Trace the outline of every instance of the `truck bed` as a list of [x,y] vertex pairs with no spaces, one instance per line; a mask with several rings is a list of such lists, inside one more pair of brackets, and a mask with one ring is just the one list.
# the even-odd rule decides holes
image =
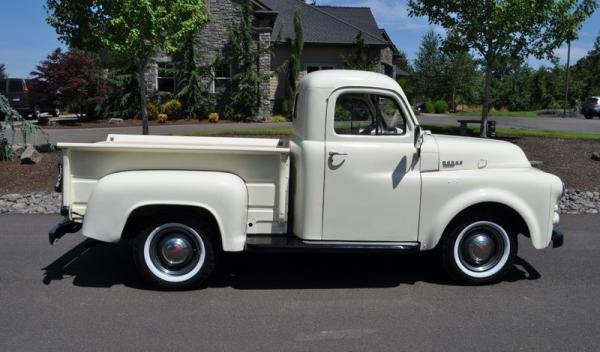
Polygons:
[[85,215],[87,203],[98,180],[107,175],[119,172],[139,170],[167,170],[216,171],[234,174],[244,180],[247,186],[249,199],[248,221],[256,225],[248,228],[248,233],[285,233],[287,229],[287,210],[290,161],[289,156],[289,149],[282,140],[273,139],[200,137],[145,136],[137,135],[109,135],[106,141],[95,143],[59,143],[58,147],[62,149],[63,179],[63,206],[70,207],[70,217],[75,220]]

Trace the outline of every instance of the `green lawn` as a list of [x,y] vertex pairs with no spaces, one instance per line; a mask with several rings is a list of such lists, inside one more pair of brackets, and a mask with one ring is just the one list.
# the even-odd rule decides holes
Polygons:
[[[574,139],[600,140],[600,134],[571,132],[526,129],[522,128],[497,128],[496,133],[498,137],[504,137],[508,138],[513,137],[528,137],[551,138]],[[181,134],[187,136],[199,136],[248,137],[269,137],[290,136],[292,131],[291,128],[276,128],[274,129],[253,129],[217,131],[208,131],[193,132]],[[422,125],[423,129],[430,130],[436,134],[459,135],[459,127],[455,126],[441,125]],[[467,130],[469,136],[478,136],[479,131],[479,127],[472,127]]]
[[[490,117],[538,117],[537,111],[491,111],[489,114]],[[460,112],[452,113],[449,115],[453,116],[481,117],[481,111],[474,111],[472,112]]]

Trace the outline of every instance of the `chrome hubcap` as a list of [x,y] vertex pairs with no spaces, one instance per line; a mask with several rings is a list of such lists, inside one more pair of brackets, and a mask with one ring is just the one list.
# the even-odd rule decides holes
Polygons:
[[148,258],[152,265],[161,273],[173,277],[183,277],[197,268],[198,264],[202,262],[204,257],[204,245],[197,232],[186,225],[173,223],[164,225],[157,228],[150,235],[147,248]]
[[192,246],[188,240],[184,237],[182,237],[178,234],[174,234],[162,240],[159,246],[162,257],[165,261],[171,265],[179,265],[184,263],[192,257],[193,253]]
[[490,223],[478,225],[467,228],[459,240],[458,247],[458,258],[464,267],[468,270],[475,272],[484,272],[494,269],[501,262],[506,250],[509,246],[506,236],[504,236],[505,231],[496,224]]
[[495,250],[495,246],[494,242],[492,238],[485,234],[476,234],[466,239],[465,244],[470,261],[471,260],[475,263],[483,263],[491,257]]

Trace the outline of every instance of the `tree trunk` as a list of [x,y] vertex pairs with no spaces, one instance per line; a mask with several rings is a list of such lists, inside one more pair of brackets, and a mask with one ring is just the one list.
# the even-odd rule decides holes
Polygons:
[[566,72],[565,91],[565,95],[564,108],[563,117],[567,117],[567,107],[569,106],[568,102],[569,96],[569,82],[570,76],[569,78],[570,70],[570,66],[571,46],[571,42],[569,39],[568,44],[568,51],[566,67]]
[[147,108],[147,91],[145,79],[146,61],[141,61],[143,62],[138,63],[138,83],[140,98],[140,112],[142,120],[142,126],[143,132],[142,130],[143,135],[149,135],[149,128]]
[[455,114],[457,111],[457,106],[455,97],[456,93],[456,89],[455,85],[453,85],[452,90],[452,110]]
[[483,100],[482,117],[481,122],[480,137],[487,138],[487,124],[489,112],[490,102],[491,83],[492,77],[492,71],[491,64],[487,62],[486,67]]

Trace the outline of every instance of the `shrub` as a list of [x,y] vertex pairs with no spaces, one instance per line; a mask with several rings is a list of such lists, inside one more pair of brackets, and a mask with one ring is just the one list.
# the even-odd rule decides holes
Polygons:
[[161,108],[159,104],[158,103],[153,101],[148,101],[147,105],[148,118],[151,120],[157,120],[161,112]]
[[427,113],[434,113],[435,111],[435,105],[433,101],[429,100],[430,101],[425,102],[424,107],[424,112]]
[[448,105],[446,101],[442,100],[437,100],[439,101],[436,101],[434,106],[435,112],[435,113],[439,114],[443,114],[447,112],[448,110]]
[[169,118],[174,119],[180,117],[182,109],[182,105],[180,101],[175,99],[172,99],[168,101],[163,105],[163,110],[164,112]]
[[219,114],[215,112],[211,113],[210,113],[208,117],[208,122],[211,123],[217,123],[219,120]]
[[166,123],[168,119],[168,115],[164,113],[160,113],[162,114],[158,114],[158,123],[162,123],[160,124]]
[[275,115],[270,118],[270,122],[275,123],[281,123],[290,121],[285,117],[286,116],[281,115]]

